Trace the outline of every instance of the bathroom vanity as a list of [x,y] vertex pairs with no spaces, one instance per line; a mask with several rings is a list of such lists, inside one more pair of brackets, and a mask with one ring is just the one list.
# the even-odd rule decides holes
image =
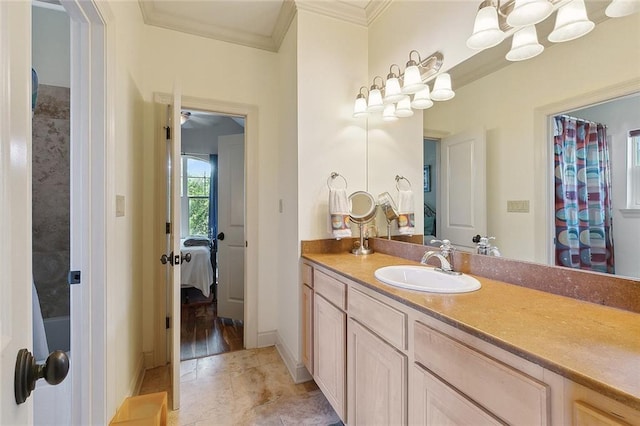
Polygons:
[[364,256],[354,256],[348,253],[312,253],[302,251],[303,361],[316,382],[345,424],[432,424],[615,425],[640,424],[640,314],[598,305],[477,276],[483,287],[475,292],[458,294],[438,294],[406,290],[386,285],[374,277],[375,270],[383,266],[418,264],[409,260],[380,253]]

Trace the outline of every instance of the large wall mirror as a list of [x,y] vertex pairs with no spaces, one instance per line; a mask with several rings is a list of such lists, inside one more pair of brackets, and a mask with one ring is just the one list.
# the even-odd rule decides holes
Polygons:
[[[640,266],[630,258],[640,252],[640,217],[626,211],[626,155],[628,147],[626,132],[640,127],[640,40],[640,14],[614,19],[601,20],[602,10],[608,2],[592,1],[590,15],[599,13],[598,24],[590,34],[574,41],[548,46],[542,54],[530,60],[507,64],[504,55],[510,48],[510,37],[497,47],[480,53],[451,69],[456,97],[450,101],[438,104],[424,113],[424,136],[438,140],[473,129],[483,128],[486,136],[486,234],[496,237],[496,243],[504,257],[549,264],[553,264],[553,137],[552,117],[563,113],[571,115],[586,111],[585,119],[603,121],[609,128],[610,153],[619,163],[613,171],[613,224],[623,230],[619,237],[614,236],[616,262],[621,266],[616,274],[640,278]],[[620,98],[618,106],[628,114],[625,120],[612,120],[610,116],[618,114],[609,110],[597,118],[593,109],[605,109],[604,102]],[[429,200],[440,188],[436,163],[430,168],[431,194],[425,193],[425,200]],[[369,164],[372,170],[389,162],[389,158],[370,158]],[[539,39],[547,38],[542,30]],[[429,207],[434,208],[435,201],[431,201]]]

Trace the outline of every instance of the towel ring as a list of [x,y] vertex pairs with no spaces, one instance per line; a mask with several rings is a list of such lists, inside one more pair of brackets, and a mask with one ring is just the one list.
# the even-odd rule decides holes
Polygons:
[[335,179],[339,177],[343,180],[345,185],[344,189],[348,188],[348,184],[345,177],[340,174],[336,172],[332,172],[330,176],[327,180],[327,185],[330,190],[332,189],[336,189],[338,188],[334,188],[331,184]]
[[399,192],[400,190],[400,186],[399,188],[400,182],[402,180],[406,181],[409,187],[410,190],[411,188],[411,184],[409,180],[405,177],[404,176],[396,175],[395,178],[396,184],[396,188]]

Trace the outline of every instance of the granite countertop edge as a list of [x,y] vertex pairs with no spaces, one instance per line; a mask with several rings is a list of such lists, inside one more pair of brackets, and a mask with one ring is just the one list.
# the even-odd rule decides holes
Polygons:
[[[340,275],[365,287],[456,328],[540,366],[635,409],[640,411],[640,394],[630,393],[617,387],[608,381],[595,378],[585,373],[558,362],[525,349],[520,346],[492,334],[480,328],[474,327],[456,318],[449,316],[438,310],[413,301],[401,294],[416,292],[393,287],[393,291],[387,290],[392,288],[377,280],[373,283],[355,276],[332,264],[333,262],[327,262],[328,256],[337,256],[336,254],[304,253],[300,257]],[[419,265],[419,263],[389,255],[382,255],[399,260],[396,264],[412,264]],[[339,254],[347,259],[356,259],[352,254]],[[493,281],[474,275],[484,286],[484,281]],[[500,283],[508,286],[519,287],[508,283]],[[605,307],[593,305],[603,309],[614,309]],[[562,296],[550,295],[552,297],[565,298]],[[638,363],[640,363],[640,353],[638,353]],[[535,292],[539,290],[529,290]]]

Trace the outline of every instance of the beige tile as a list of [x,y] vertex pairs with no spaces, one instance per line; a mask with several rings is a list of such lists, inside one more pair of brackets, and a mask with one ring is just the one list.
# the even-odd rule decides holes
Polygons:
[[[181,366],[181,405],[179,410],[168,412],[168,426],[237,425],[286,425],[303,424],[307,425],[336,423],[339,419],[313,381],[295,385],[275,347],[270,347],[229,353],[196,360],[182,361]],[[169,389],[169,366],[147,370],[142,387],[143,393]]]

